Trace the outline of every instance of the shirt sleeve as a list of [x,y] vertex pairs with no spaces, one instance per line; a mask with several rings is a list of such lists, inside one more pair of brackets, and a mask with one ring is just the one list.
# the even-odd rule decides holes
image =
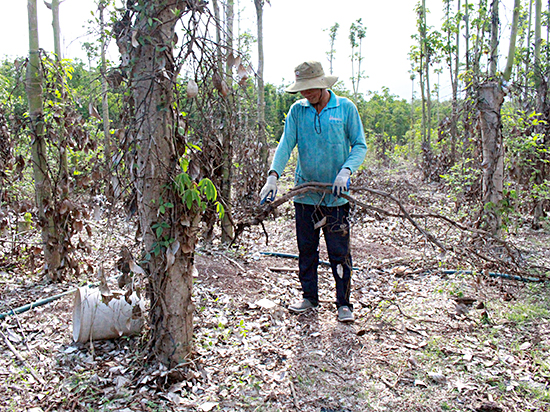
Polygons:
[[271,165],[270,172],[275,171],[280,177],[284,170],[293,150],[297,143],[297,108],[295,103],[291,108],[286,118],[283,134],[278,145]]
[[349,156],[341,168],[348,168],[353,173],[358,170],[365,158],[367,149],[364,131],[362,123],[357,109],[351,101],[348,101],[348,114],[346,126],[351,149]]

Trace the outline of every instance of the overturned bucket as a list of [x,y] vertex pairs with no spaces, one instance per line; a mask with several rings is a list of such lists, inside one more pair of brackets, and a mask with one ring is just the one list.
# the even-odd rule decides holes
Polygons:
[[118,295],[103,297],[98,289],[86,287],[81,287],[76,291],[75,296],[73,314],[73,339],[77,342],[83,343],[92,340],[103,340],[138,334],[143,326],[144,303],[138,297],[135,292],[128,298],[123,295]]

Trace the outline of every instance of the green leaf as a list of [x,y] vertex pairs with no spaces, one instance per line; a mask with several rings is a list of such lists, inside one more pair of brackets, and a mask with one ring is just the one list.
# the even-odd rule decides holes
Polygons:
[[216,211],[220,219],[223,219],[225,212],[223,205],[219,202],[216,202]]
[[184,194],[184,201],[188,209],[191,209],[193,200],[193,191],[191,190],[186,190]]
[[181,157],[179,161],[181,167],[184,173],[186,173],[188,169],[189,164],[189,160],[183,157]]
[[156,234],[157,238],[160,238],[162,234],[164,229],[162,228],[164,227],[159,226],[156,230]]

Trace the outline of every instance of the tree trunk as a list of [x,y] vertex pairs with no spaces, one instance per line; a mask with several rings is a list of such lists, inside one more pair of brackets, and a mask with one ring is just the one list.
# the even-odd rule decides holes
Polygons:
[[256,10],[257,22],[258,52],[257,88],[258,90],[258,136],[261,147],[260,150],[260,155],[263,169],[267,172],[269,156],[269,150],[267,142],[265,119],[265,95],[263,74],[264,64],[263,37],[263,8],[264,0],[254,0]]
[[464,6],[465,12],[464,11],[465,34],[465,66],[466,72],[469,72],[470,68],[470,49],[469,51],[470,43],[470,32],[469,5],[469,1],[465,0],[465,4]]
[[422,139],[421,146],[423,158],[423,174],[425,179],[429,179],[431,175],[432,169],[431,130],[431,105],[429,81],[430,59],[430,51],[428,46],[427,29],[427,22],[425,0],[422,0],[420,11],[418,18],[420,27],[420,49],[421,53],[420,60],[420,81],[422,104]]
[[499,0],[492,0],[491,9],[491,34],[489,70],[489,77],[493,79],[496,75],[497,70],[498,52],[498,44],[499,14]]
[[[234,231],[231,216],[233,165],[233,157],[234,124],[234,112],[232,114],[233,104],[226,105],[226,120],[229,124],[223,129],[223,142],[222,146],[223,166],[222,180],[220,194],[224,204],[225,212],[221,220],[222,233],[221,238],[222,242],[229,243],[234,237]],[[232,52],[233,48],[234,12],[234,0],[227,0],[226,9],[226,41],[227,49]],[[233,101],[232,72],[232,67],[226,62],[226,75],[228,86],[231,92],[227,97],[231,103]]]
[[[63,57],[61,47],[61,34],[59,14],[61,0],[52,0],[51,6],[52,12],[52,23],[54,39],[54,53],[56,57],[57,67],[57,84],[60,94],[61,113],[58,133],[59,139],[59,156],[60,182],[58,183],[62,193],[60,203],[69,196],[69,181],[67,139],[67,135],[65,125],[65,103],[66,95],[65,74],[62,62]],[[61,239],[69,235],[67,233],[63,233],[60,237]],[[63,254],[68,253],[64,250]],[[58,229],[63,230],[60,226]],[[64,255],[62,259],[66,257]]]
[[504,80],[508,82],[510,80],[512,72],[514,62],[516,47],[516,43],[520,10],[520,0],[514,0],[514,8],[512,24],[511,29],[510,42],[507,60],[506,67],[503,76]]
[[[454,59],[454,70],[453,67],[453,54],[451,51],[451,25],[449,24],[448,32],[449,54],[449,63],[452,87],[452,107],[450,131],[451,137],[451,163],[454,164],[456,157],[456,145],[458,133],[458,129],[457,126],[459,114],[458,103],[458,91],[459,67],[460,55],[459,51],[460,39],[460,21],[455,17],[456,23],[455,54]],[[460,13],[461,3],[459,0],[457,8],[457,15]],[[448,16],[447,18],[450,24],[450,9],[448,5]]]
[[26,76],[26,91],[28,100],[30,123],[32,138],[31,153],[32,151],[33,170],[35,185],[35,194],[44,253],[46,274],[54,281],[60,280],[57,270],[61,263],[61,255],[53,214],[45,212],[53,207],[51,181],[48,173],[47,154],[45,136],[45,129],[43,109],[43,74],[40,57],[39,44],[36,0],[28,0],[29,44],[29,59]]
[[[188,2],[181,0],[154,0],[141,3],[133,29],[138,32],[139,44],[129,44],[132,92],[135,103],[135,129],[136,165],[134,174],[141,234],[144,251],[150,259],[145,268],[149,278],[151,304],[150,317],[153,349],[160,362],[173,366],[182,362],[189,353],[192,345],[193,326],[192,279],[194,252],[200,215],[194,206],[190,209],[186,208],[174,185],[174,179],[178,169],[179,158],[184,152],[175,142],[174,86],[177,75],[174,64],[173,47],[176,9],[183,10]],[[174,206],[161,213],[161,202],[169,202]],[[159,232],[161,226],[166,227]]]
[[[540,114],[539,119],[542,122],[536,127],[536,131],[539,135],[538,143],[542,145],[547,149],[549,145],[547,141],[545,130],[548,130],[545,126],[548,120],[547,93],[547,83],[544,77],[543,72],[541,57],[542,35],[541,37],[542,15],[542,0],[535,0],[535,20],[534,41],[535,45],[534,50],[534,74],[536,97],[536,112]],[[546,171],[547,167],[545,159],[538,159],[536,167],[535,184],[539,185],[543,184],[546,179],[547,175]],[[533,227],[537,229],[540,227],[540,220],[544,215],[544,199],[536,199],[533,217]]]
[[489,231],[494,234],[499,234],[501,226],[501,218],[498,212],[503,197],[504,155],[504,151],[502,135],[501,112],[501,107],[504,100],[504,94],[498,82],[490,81],[480,85],[478,93],[478,106],[481,129],[483,160],[482,167],[483,171],[482,188],[484,211],[484,223]]
[[525,59],[524,78],[523,91],[522,99],[527,102],[529,98],[529,82],[530,74],[529,70],[530,56],[531,45],[532,27],[532,0],[528,0],[529,4],[528,21],[527,32],[525,40],[525,46],[526,54]]
[[52,12],[52,23],[54,39],[54,50],[56,57],[58,61],[62,60],[61,42],[60,37],[61,37],[60,30],[59,12],[60,0],[52,0],[51,6]]
[[107,37],[104,18],[104,12],[106,5],[105,0],[100,0],[98,6],[99,12],[100,34],[100,47],[101,63],[100,67],[101,83],[102,109],[102,117],[104,137],[103,139],[104,153],[104,166],[106,178],[105,181],[111,187],[106,190],[109,196],[119,197],[120,193],[120,186],[117,179],[111,175],[111,146],[110,123],[108,97],[107,67],[106,62]]

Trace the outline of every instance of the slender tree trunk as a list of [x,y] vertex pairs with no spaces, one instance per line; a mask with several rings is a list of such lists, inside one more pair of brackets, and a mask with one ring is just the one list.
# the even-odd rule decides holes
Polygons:
[[[232,112],[234,105],[232,104],[227,106],[226,120],[231,126],[225,128],[222,153],[223,159],[223,170],[222,183],[220,193],[224,202],[225,210],[224,216],[221,220],[222,234],[222,242],[229,243],[234,237],[234,232],[231,217],[232,180],[233,176],[233,141],[236,136],[233,136],[234,132],[234,114]],[[226,9],[226,43],[228,50],[232,51],[233,47],[234,15],[234,0],[227,0]],[[226,66],[227,80],[229,88],[232,92],[231,72],[232,68],[227,62]],[[233,99],[233,92],[227,97],[232,103]]]
[[258,90],[258,133],[259,141],[261,146],[260,153],[263,171],[267,172],[269,156],[269,149],[267,141],[265,118],[265,94],[263,74],[264,68],[263,32],[263,10],[264,0],[254,0],[256,10],[257,22],[258,54],[257,88]]
[[430,83],[431,54],[431,47],[428,43],[427,30],[427,11],[425,7],[425,0],[423,0],[424,5],[423,8],[423,12],[425,32],[425,82],[426,88],[427,110],[427,146],[431,152],[431,132],[432,110]]
[[498,54],[498,40],[499,18],[499,0],[492,0],[491,9],[491,34],[489,70],[489,77],[493,79],[496,75],[497,70]]
[[[456,17],[456,34],[455,43],[454,66],[453,70],[453,53],[449,51],[449,62],[451,75],[452,91],[452,107],[450,131],[451,137],[451,162],[454,163],[456,158],[456,145],[458,133],[457,122],[458,124],[458,78],[460,55],[460,21]],[[451,27],[449,24],[448,39],[449,47],[451,44]],[[458,0],[457,13],[459,15],[461,8],[461,2]],[[450,23],[450,3],[448,3],[448,19]]]
[[61,280],[57,271],[61,263],[61,254],[53,214],[45,212],[52,207],[52,189],[48,169],[43,106],[43,74],[40,57],[36,0],[28,0],[29,46],[29,59],[26,77],[26,90],[29,107],[29,113],[32,142],[31,148],[35,186],[35,194],[38,211],[38,219],[41,232],[47,274],[54,281]]
[[465,4],[464,7],[465,11],[464,13],[465,35],[465,59],[466,71],[469,72],[470,68],[470,35],[469,6],[469,0],[465,0]]
[[106,182],[111,186],[107,192],[111,195],[118,197],[120,194],[120,189],[118,181],[112,174],[111,167],[112,156],[111,149],[110,123],[108,97],[107,67],[106,60],[107,42],[107,38],[104,17],[104,13],[106,5],[105,0],[100,0],[98,7],[99,8],[100,38],[100,53],[101,57],[100,72],[101,78],[102,112],[103,130],[104,136],[103,140],[105,161],[104,165],[105,171],[107,177]]
[[[535,20],[534,41],[535,45],[534,50],[534,74],[536,97],[536,112],[540,114],[538,119],[542,121],[535,129],[539,135],[538,144],[543,145],[547,150],[549,145],[547,139],[546,132],[547,128],[543,125],[548,122],[547,91],[547,83],[544,77],[541,58],[542,34],[542,0],[535,0]],[[537,171],[535,177],[535,183],[541,185],[546,180],[547,174],[547,166],[544,159],[538,159],[536,167]],[[540,228],[540,220],[544,214],[544,200],[536,199],[533,217],[533,228]]]
[[59,159],[60,169],[60,180],[59,185],[62,190],[62,200],[68,197],[69,191],[69,183],[67,139],[65,124],[65,115],[66,93],[65,74],[62,62],[63,57],[61,47],[61,34],[59,14],[61,0],[52,0],[51,6],[52,12],[52,23],[54,39],[54,52],[56,57],[58,86],[61,98],[60,104],[62,112],[60,117],[59,130],[58,134],[60,139],[59,143],[60,149]]
[[60,25],[59,12],[60,0],[52,0],[51,4],[52,12],[52,23],[54,39],[54,51],[56,55],[58,61],[62,60],[61,41],[60,37],[61,37]]
[[480,119],[482,141],[483,157],[483,174],[482,187],[484,210],[484,221],[487,230],[496,235],[500,232],[501,224],[501,219],[498,209],[503,198],[504,154],[503,140],[502,138],[501,109],[504,98],[504,94],[498,82],[494,81],[489,81],[481,85],[479,89],[478,102],[478,107]]
[[420,60],[420,81],[422,104],[422,141],[421,146],[423,157],[423,173],[425,179],[429,179],[431,175],[432,163],[431,138],[431,105],[429,81],[430,59],[430,49],[428,44],[427,27],[427,22],[425,0],[422,0],[420,15],[418,16],[420,27],[420,49],[421,53]]
[[479,0],[479,14],[476,25],[476,36],[475,41],[473,61],[472,68],[473,75],[478,82],[479,80],[481,56],[483,55],[482,46],[485,42],[484,38],[485,30],[486,8],[487,0]]
[[541,34],[542,20],[542,13],[541,0],[535,0],[535,19],[534,42],[534,70],[535,88],[537,92],[537,110],[542,108],[543,100],[544,90],[541,90],[543,79],[541,59],[541,54],[542,38]]
[[528,0],[529,4],[529,9],[528,24],[527,33],[525,41],[526,55],[525,61],[524,78],[524,91],[522,97],[524,102],[528,101],[529,74],[530,55],[531,49],[532,25],[532,10],[533,0]]
[[503,76],[504,80],[508,82],[510,80],[515,56],[517,35],[520,10],[520,0],[514,0],[514,8],[510,39],[509,49],[506,66]]
[[[149,278],[151,304],[150,315],[152,339],[154,351],[159,360],[168,365],[174,366],[184,361],[192,346],[193,325],[192,278],[194,251],[200,216],[195,207],[187,210],[173,184],[178,168],[179,156],[184,152],[175,140],[175,116],[173,107],[174,97],[173,88],[177,75],[173,57],[173,42],[175,31],[177,9],[184,10],[187,2],[180,0],[163,0],[147,1],[139,0],[140,8],[132,30],[137,30],[140,34],[139,45],[129,45],[132,93],[135,104],[135,127],[134,132],[136,152],[135,183],[142,241],[144,249],[150,259],[145,268]],[[173,240],[168,251],[163,246],[159,254],[152,253],[159,242]],[[160,201],[172,203],[173,207],[160,214]],[[161,223],[169,226],[158,236],[157,229]]]

